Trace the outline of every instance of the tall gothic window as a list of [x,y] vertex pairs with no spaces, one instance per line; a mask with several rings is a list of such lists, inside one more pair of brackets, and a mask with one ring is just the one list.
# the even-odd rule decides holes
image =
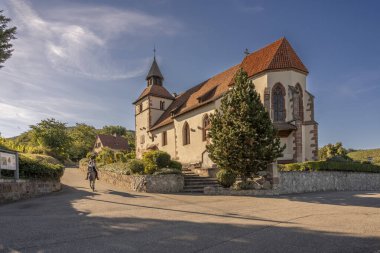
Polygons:
[[272,91],[273,97],[272,95],[273,109],[273,114],[274,112],[273,118],[274,122],[280,122],[285,121],[286,114],[285,105],[285,90],[283,86],[279,83],[278,83],[273,87]]
[[207,114],[203,117],[202,128],[202,140],[205,141],[207,140],[207,133],[210,123],[210,121],[208,116]]
[[183,145],[187,145],[190,144],[190,128],[188,123],[186,121],[183,127]]
[[299,83],[297,83],[296,88],[296,93],[295,95],[293,109],[294,107],[294,117],[295,119],[303,121],[303,93],[302,88]]

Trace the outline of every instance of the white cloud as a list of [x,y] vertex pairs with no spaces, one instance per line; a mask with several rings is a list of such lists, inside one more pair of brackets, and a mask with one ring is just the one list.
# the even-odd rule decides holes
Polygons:
[[15,50],[12,57],[5,63],[5,67],[0,70],[1,79],[0,94],[0,132],[6,136],[12,136],[26,130],[28,126],[48,117],[54,117],[60,120],[72,122],[96,121],[88,115],[95,115],[118,106],[114,103],[119,98],[111,97],[113,88],[103,88],[121,81],[143,75],[150,58],[137,58],[128,57],[121,59],[112,54],[112,50],[120,50],[115,42],[119,40],[130,41],[132,45],[127,44],[123,45],[123,49],[127,50],[143,39],[150,40],[159,33],[168,36],[175,34],[181,29],[181,25],[175,20],[151,15],[138,11],[101,6],[77,5],[55,7],[36,11],[28,1],[10,0],[0,4],[0,9],[5,9],[6,14],[12,18],[12,23],[17,26],[17,40],[13,42]]

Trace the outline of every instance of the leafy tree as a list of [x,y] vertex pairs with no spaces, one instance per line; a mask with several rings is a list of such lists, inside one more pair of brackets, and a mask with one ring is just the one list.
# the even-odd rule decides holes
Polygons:
[[[2,16],[3,10],[0,10],[0,64],[5,62],[5,61],[11,57],[13,51],[12,46],[12,44],[10,44],[10,40],[15,39],[16,29],[16,27],[14,27],[8,28],[8,24],[11,20],[12,19],[5,17],[3,14]],[[0,69],[4,66],[0,65]]]
[[231,170],[241,176],[244,183],[249,176],[265,169],[281,155],[286,146],[281,146],[280,141],[277,135],[277,131],[274,127],[269,116],[260,100],[260,95],[256,92],[254,84],[248,78],[247,73],[240,69],[235,77],[235,85],[222,99],[221,105],[210,118],[211,123],[210,134],[212,141],[207,147],[211,159],[222,169]]
[[121,126],[105,125],[100,131],[101,135],[102,134],[114,135],[115,134],[119,136],[123,136],[126,135],[127,131],[127,129],[125,127]]
[[96,129],[92,126],[87,125],[83,123],[77,123],[76,126],[68,129],[68,134],[71,140],[71,144],[69,150],[70,159],[77,160],[78,160],[85,157],[88,152],[93,148],[95,142],[96,136]]
[[43,120],[35,126],[29,126],[32,128],[32,132],[33,140],[38,143],[41,147],[45,148],[47,153],[53,156],[62,160],[67,157],[67,151],[70,144],[70,138],[66,130],[66,124],[56,120],[53,118],[48,118],[50,119]]
[[345,159],[349,159],[348,155],[347,157],[348,152],[343,146],[341,142],[337,142],[336,144],[328,144],[319,149],[319,154],[320,160],[327,160],[336,157],[341,157]]

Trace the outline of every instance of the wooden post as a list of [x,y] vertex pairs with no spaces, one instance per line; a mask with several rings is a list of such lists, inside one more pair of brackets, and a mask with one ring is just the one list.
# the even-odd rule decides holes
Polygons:
[[18,152],[15,153],[16,159],[16,165],[15,176],[15,180],[19,180],[19,157]]

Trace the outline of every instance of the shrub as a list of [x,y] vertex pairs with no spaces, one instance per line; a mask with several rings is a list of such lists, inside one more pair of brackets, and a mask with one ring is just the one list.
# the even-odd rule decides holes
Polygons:
[[34,159],[29,158],[23,155],[20,155],[19,160],[19,170],[20,168],[19,174],[20,178],[31,179],[48,179],[59,180],[62,176],[64,172],[64,166],[59,164],[51,164],[46,162],[42,162]]
[[53,164],[63,164],[60,161],[55,158],[51,156],[38,154],[24,154],[22,155],[33,160],[37,160],[35,161],[41,162]]
[[114,151],[108,148],[103,148],[99,153],[96,158],[96,161],[101,164],[110,164],[115,162],[114,155]]
[[155,150],[153,151],[149,151],[143,154],[143,159],[145,170],[144,170],[146,174],[153,174],[157,169],[168,167],[170,164],[170,155],[163,151]]
[[118,151],[114,153],[114,158],[115,162],[125,162],[128,160],[125,158],[125,154],[122,152]]
[[134,151],[133,151],[126,153],[124,156],[126,160],[135,159],[136,157],[136,155]]
[[309,162],[290,164],[286,164],[278,168],[282,171],[340,171],[357,172],[361,172],[380,173],[380,166],[368,163],[364,163],[348,161],[344,162],[328,161],[309,161]]
[[136,159],[132,159],[127,162],[127,166],[132,173],[135,174],[143,174],[144,172],[144,163],[140,160]]
[[223,187],[227,188],[233,185],[236,180],[237,175],[236,174],[236,173],[230,170],[222,169],[218,171],[216,175],[218,181]]
[[174,174],[181,174],[183,173],[179,170],[174,168],[163,168],[159,169],[152,174],[155,175],[159,175]]
[[152,174],[159,169],[157,165],[151,161],[147,160],[143,160],[144,168],[144,173],[147,174]]
[[157,150],[153,150],[155,151],[149,151],[143,154],[143,159],[144,161],[148,161],[152,163],[157,165],[158,168],[164,168],[169,166],[171,160],[170,160],[171,158],[169,154],[163,151]]
[[182,169],[182,164],[180,162],[176,161],[172,161],[174,160],[170,161],[169,166],[167,167],[181,171]]

